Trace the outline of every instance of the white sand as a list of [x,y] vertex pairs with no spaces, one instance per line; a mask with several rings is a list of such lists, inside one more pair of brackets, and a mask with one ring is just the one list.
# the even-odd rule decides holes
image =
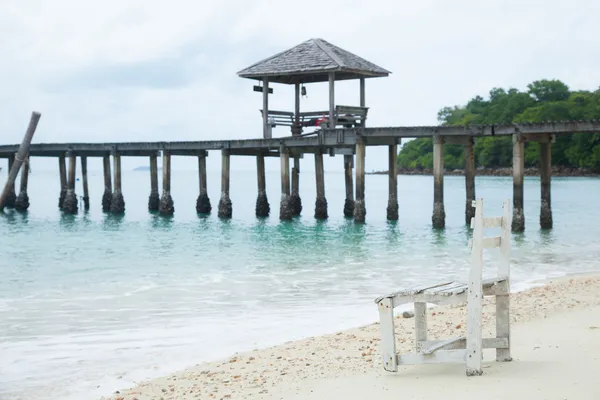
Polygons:
[[[450,364],[401,367],[399,373],[388,373],[383,370],[379,358],[379,326],[375,324],[331,335],[317,337],[238,355],[227,360],[204,364],[124,390],[112,396],[110,400],[235,399],[436,399],[441,397],[467,399],[600,399],[600,277],[579,276],[550,282],[546,286],[511,295],[513,363],[495,363],[493,350],[484,351],[484,376],[467,378],[462,364]],[[466,312],[464,306],[429,309],[429,334],[432,339],[464,335]],[[398,350],[407,353],[412,348],[414,319],[397,318]],[[486,297],[484,309],[484,337],[491,335],[494,321],[494,302]],[[375,320],[378,311],[373,303]]]

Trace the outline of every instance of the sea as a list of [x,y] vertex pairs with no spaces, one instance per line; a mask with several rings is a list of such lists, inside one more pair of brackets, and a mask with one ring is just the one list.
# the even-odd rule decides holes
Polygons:
[[[378,319],[375,297],[409,286],[446,279],[464,280],[468,274],[470,229],[465,225],[465,184],[463,176],[446,176],[444,186],[446,226],[443,230],[432,229],[433,181],[431,176],[399,176],[399,221],[387,222],[388,178],[384,175],[366,175],[366,224],[358,224],[342,215],[345,194],[343,168],[331,168],[325,173],[329,218],[322,222],[314,219],[315,190],[314,169],[301,169],[300,188],[303,207],[302,215],[287,223],[279,220],[280,182],[276,162],[267,171],[267,193],[271,206],[270,218],[255,218],[256,176],[254,167],[231,169],[232,219],[223,221],[217,217],[220,177],[218,169],[209,170],[208,183],[213,212],[206,217],[195,214],[198,180],[194,167],[172,171],[172,194],[175,204],[175,215],[167,218],[146,211],[150,185],[149,172],[123,168],[123,188],[127,211],[121,218],[101,212],[103,185],[101,166],[89,172],[91,208],[74,216],[62,215],[58,208],[59,184],[57,169],[33,169],[29,182],[30,210],[24,215],[8,209],[0,218],[0,399],[55,399],[68,400],[97,399],[141,381],[241,352],[372,323]],[[600,270],[600,178],[552,178],[553,230],[539,229],[540,183],[538,177],[525,177],[525,233],[512,235],[511,264],[512,289],[516,291],[540,284],[547,278]],[[485,216],[502,215],[502,201],[512,198],[512,177],[476,177],[476,196],[484,199]],[[484,276],[493,276],[498,265],[497,249],[486,251]],[[79,172],[76,193],[82,195]],[[0,173],[3,185],[7,170]]]

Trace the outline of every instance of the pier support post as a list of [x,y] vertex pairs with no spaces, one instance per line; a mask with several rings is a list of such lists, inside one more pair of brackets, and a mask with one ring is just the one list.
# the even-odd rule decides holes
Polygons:
[[320,149],[315,152],[315,162],[316,184],[316,189],[315,216],[316,219],[328,219],[327,206],[327,201],[325,195],[324,169],[323,158],[323,153],[321,149]]
[[299,182],[300,164],[300,160],[299,156],[294,156],[294,166],[292,169],[292,174],[291,179],[292,185],[290,199],[290,203],[292,210],[293,216],[300,216],[302,208],[302,204],[301,199],[299,193]]
[[270,206],[267,198],[266,189],[265,166],[265,160],[264,155],[257,155],[257,173],[258,195],[255,208],[255,212],[257,217],[265,217],[269,216],[270,212]]
[[395,221],[399,219],[398,210],[398,196],[397,192],[398,188],[397,180],[398,174],[397,148],[397,144],[393,144],[395,145],[390,145],[388,150],[389,156],[389,166],[388,170],[389,178],[389,196],[387,210],[387,219]]
[[78,210],[78,200],[75,191],[76,167],[76,155],[71,152],[68,153],[69,161],[68,177],[67,186],[67,192],[63,204],[63,212],[67,214],[77,214]]
[[27,211],[30,204],[28,195],[27,191],[29,170],[29,156],[25,156],[21,170],[21,174],[20,189],[19,194],[16,199],[14,207],[18,211],[22,212]]
[[102,208],[103,212],[109,212],[111,208],[112,194],[112,181],[111,174],[110,155],[105,155],[103,158],[103,163],[104,185],[105,187],[102,199]]
[[281,193],[282,191],[280,206],[280,220],[291,220],[293,214],[290,202],[290,186],[289,155],[289,151],[285,147],[281,147],[280,150],[281,174]]
[[159,211],[160,215],[169,216],[174,215],[174,202],[170,193],[171,173],[171,155],[169,151],[163,151],[162,155],[163,167],[163,190],[159,206]]
[[472,204],[475,199],[475,174],[474,151],[474,139],[470,136],[464,146],[465,168],[464,166],[465,174],[466,200],[465,211],[465,221],[468,226],[470,226],[471,220],[475,215],[475,209]]
[[354,196],[353,179],[352,172],[354,161],[354,157],[351,155],[344,155],[344,161],[345,183],[346,195],[343,213],[345,217],[353,218],[354,212],[354,208],[355,204],[354,200]]
[[520,134],[514,134],[513,137],[513,212],[511,228],[513,232],[523,232],[525,229],[525,222],[523,205],[524,201],[524,193],[523,189],[524,175],[524,137]]
[[360,223],[364,223],[366,215],[365,194],[365,168],[366,146],[364,138],[359,136],[356,143],[356,198],[354,210],[354,221]]
[[87,157],[81,155],[80,159],[82,171],[82,178],[83,194],[84,210],[87,211],[89,210],[90,206],[89,189],[88,184],[87,161]]
[[553,226],[553,222],[551,206],[551,135],[547,135],[544,141],[539,143],[540,149],[540,162],[541,184],[541,198],[540,221],[540,225],[542,229],[551,229]]
[[[29,149],[33,136],[35,133],[41,115],[39,112],[33,111],[25,134],[16,154],[15,154],[9,169],[6,183],[0,192],[0,213],[7,206],[7,200],[11,194],[14,195],[15,181],[25,159],[26,160],[29,154]],[[15,197],[13,201],[17,201]]]
[[445,215],[443,189],[444,175],[444,137],[437,135],[433,139],[433,167],[434,189],[434,203],[432,219],[433,228],[445,228]]
[[219,201],[218,208],[218,218],[232,218],[232,204],[231,200],[229,196],[230,176],[230,151],[227,149],[222,149],[222,169],[221,192],[221,197]]
[[157,156],[158,155],[154,154],[149,157],[150,159],[150,172],[151,188],[151,192],[149,196],[148,205],[148,210],[151,212],[155,212],[159,210],[160,199],[158,191],[158,171]]
[[207,192],[207,182],[206,163],[206,159],[207,153],[198,156],[199,180],[199,195],[197,199],[196,205],[196,209],[197,213],[202,214],[208,214],[211,212],[212,208]]
[[[16,198],[17,198],[15,188],[15,186],[14,181],[10,186],[9,190],[6,197],[4,206],[7,208],[15,208]],[[15,154],[11,154],[8,159],[8,174],[10,174],[10,172],[15,162]]]
[[58,159],[59,165],[59,172],[60,178],[61,188],[58,207],[62,210],[67,191],[67,179],[66,160],[64,155],[60,155]]
[[114,214],[123,214],[125,210],[125,205],[124,198],[122,193],[121,178],[121,158],[120,154],[115,152],[113,156],[114,178],[114,191],[112,196],[110,208],[110,212]]

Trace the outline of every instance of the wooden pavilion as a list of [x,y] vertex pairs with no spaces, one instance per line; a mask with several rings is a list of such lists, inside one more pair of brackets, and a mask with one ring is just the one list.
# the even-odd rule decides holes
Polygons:
[[[255,90],[263,93],[263,106],[261,112],[263,119],[263,138],[271,138],[271,128],[278,125],[291,127],[292,135],[301,135],[304,127],[314,126],[319,127],[325,123],[331,128],[342,126],[348,128],[365,126],[368,109],[365,105],[365,78],[387,77],[390,72],[350,52],[321,39],[315,38],[306,41],[294,47],[258,62],[238,72],[238,76],[256,80],[262,83],[262,86],[253,86]],[[300,94],[305,91],[304,84],[329,81],[329,110],[300,112]],[[274,92],[269,83],[295,85],[295,112],[268,110],[268,94]],[[360,102],[359,106],[335,105],[335,81],[360,79]]]

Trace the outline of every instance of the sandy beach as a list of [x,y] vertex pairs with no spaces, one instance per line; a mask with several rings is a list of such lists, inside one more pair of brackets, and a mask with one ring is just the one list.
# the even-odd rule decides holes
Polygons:
[[[401,367],[398,373],[388,373],[383,370],[379,357],[379,328],[378,323],[330,335],[320,336],[245,353],[236,354],[225,360],[198,365],[162,378],[140,383],[137,387],[120,390],[102,400],[191,399],[396,399],[434,399],[439,397],[469,399],[600,399],[600,381],[596,378],[600,366],[600,276],[581,275],[549,280],[543,286],[511,294],[512,344],[513,363],[495,363],[493,350],[484,351],[484,376],[466,378],[463,364],[426,365]],[[429,336],[433,339],[465,335],[466,310],[464,306],[444,307],[428,309]],[[410,352],[413,344],[414,319],[400,316],[395,319],[399,352]],[[483,312],[483,337],[490,336],[494,328],[494,300],[486,297]],[[373,303],[373,320],[377,320],[377,310]]]

